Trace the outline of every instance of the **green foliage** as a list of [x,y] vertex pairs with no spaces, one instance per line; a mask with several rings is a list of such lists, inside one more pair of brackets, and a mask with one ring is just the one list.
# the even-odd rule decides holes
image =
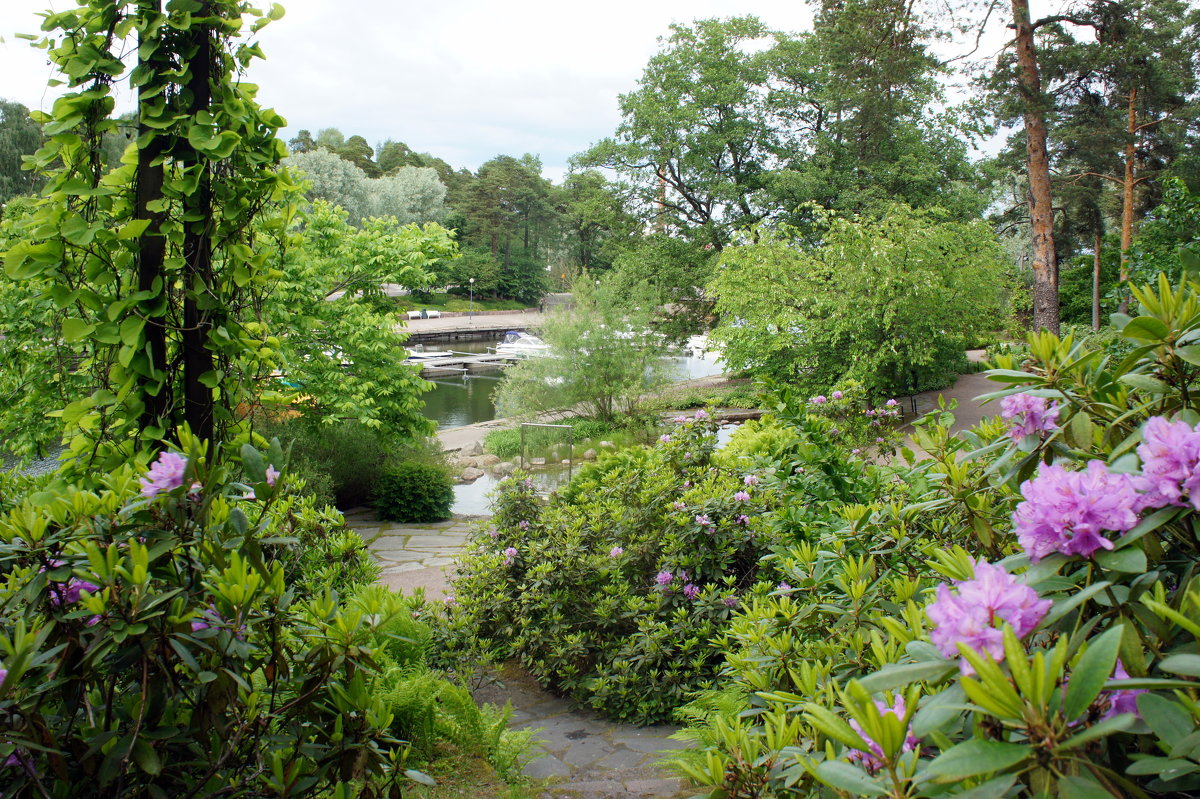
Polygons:
[[792,231],[762,231],[756,243],[727,248],[708,290],[715,295],[719,323],[712,335],[729,367],[788,382],[814,394],[845,378],[861,382],[868,398],[876,400],[949,385],[963,369],[965,339],[975,330],[993,330],[999,320],[1002,261],[994,234],[982,224],[946,221],[938,215],[894,205],[878,218],[831,218],[818,247],[792,239]]
[[[277,166],[285,148],[274,136],[285,120],[256,102],[254,84],[232,79],[262,53],[246,36],[244,24],[256,31],[276,17],[236,0],[213,0],[204,15],[183,14],[167,25],[150,7],[93,0],[73,10],[48,15],[42,26],[47,35],[36,43],[62,75],[68,90],[55,100],[52,112],[35,114],[46,142],[27,163],[48,178],[42,196],[6,245],[5,270],[42,304],[24,319],[44,342],[30,354],[37,363],[52,355],[55,367],[42,395],[43,413],[57,409],[74,454],[115,465],[132,450],[186,424],[203,438],[224,438],[237,425],[251,386],[274,367],[280,343],[250,310],[258,308],[274,277],[270,264],[275,249],[263,241],[281,235],[290,215],[291,180]],[[113,86],[123,76],[135,82],[139,96],[137,140],[121,163],[107,168],[99,156],[105,136],[117,131]],[[133,48],[139,55],[132,71],[125,55]],[[126,451],[115,454],[97,441]]]
[[35,173],[21,168],[24,156],[31,156],[42,146],[42,133],[40,128],[30,117],[29,110],[21,104],[0,99],[0,215],[7,215],[8,211],[4,206],[13,198],[34,193],[39,188],[41,180]]
[[[500,657],[519,657],[536,679],[611,717],[644,723],[664,719],[693,691],[713,686],[721,651],[714,641],[755,582],[759,560],[774,540],[758,523],[763,509],[772,505],[772,494],[762,486],[746,486],[742,471],[718,466],[712,460],[715,424],[703,417],[678,424],[658,446],[628,449],[582,467],[573,482],[544,508],[540,506],[530,482],[517,475],[499,486],[490,526],[475,532],[454,582],[455,600],[447,609],[450,642],[464,648],[482,640]],[[669,571],[671,579],[661,586],[655,577]],[[746,499],[734,497],[741,489],[751,493]]]
[[446,470],[433,465],[415,462],[408,462],[386,467],[381,471],[372,488],[372,504],[380,519],[405,523],[428,522],[440,521],[449,518],[454,496],[453,485]]
[[289,330],[280,343],[286,377],[275,388],[288,395],[312,422],[331,423],[349,420],[401,437],[424,435],[432,430],[431,422],[422,415],[420,396],[431,385],[403,363],[401,321],[391,309],[381,311],[364,296],[379,296],[384,282],[414,287],[433,285],[438,273],[457,252],[449,232],[435,224],[401,226],[391,218],[371,218],[358,229],[347,224],[345,212],[318,200],[306,218],[300,242],[290,249],[266,315],[272,327]]
[[486,435],[484,441],[484,447],[486,451],[504,460],[511,460],[520,455],[520,428],[510,428],[490,431]]
[[[913,438],[929,457],[910,467],[883,467],[884,480],[855,489],[866,501],[818,501],[785,491],[780,518],[801,502],[824,507],[820,526],[806,525],[816,540],[776,551],[775,558],[795,591],[762,600],[735,619],[726,638],[728,690],[703,696],[687,713],[695,727],[688,737],[706,748],[678,759],[679,769],[701,783],[749,796],[1171,796],[1195,792],[1200,771],[1194,736],[1198,723],[1200,590],[1194,572],[1200,552],[1193,502],[1137,509],[1139,523],[1124,535],[1101,531],[1109,546],[1088,557],[1055,551],[1035,560],[1012,532],[1016,502],[1039,502],[1026,480],[1051,464],[1076,472],[1088,462],[1114,473],[1150,476],[1144,424],[1156,416],[1193,428],[1200,420],[1192,401],[1200,372],[1188,343],[1200,328],[1200,283],[1173,284],[1162,275],[1156,286],[1134,287],[1139,316],[1113,316],[1129,354],[1113,355],[1112,347],[1044,334],[1032,335],[1024,355],[998,355],[991,378],[1004,386],[991,399],[1022,392],[1059,403],[1057,423],[1039,435],[1014,438],[998,418],[956,437],[947,433],[948,414],[940,411],[919,423]],[[945,601],[943,584],[971,578],[977,558],[999,564],[1050,605],[1042,621],[1021,640],[1010,625],[1002,625],[1003,657],[961,644],[962,668],[930,643],[929,604]],[[1175,448],[1169,456],[1185,459],[1179,479],[1193,479],[1196,459]],[[883,713],[901,697],[904,711]]]
[[309,487],[308,491],[322,504],[334,504],[345,510],[369,502],[372,482],[399,444],[381,431],[373,430],[353,421],[330,424],[313,423],[303,418],[256,420],[255,430],[267,438],[276,437],[291,446],[291,459],[293,472],[303,478]]
[[532,416],[552,410],[570,409],[578,414],[610,422],[622,415],[636,416],[640,397],[666,383],[664,362],[665,342],[649,325],[654,308],[652,296],[643,284],[641,291],[625,291],[608,279],[595,284],[583,277],[573,286],[574,308],[552,312],[539,332],[551,349],[547,355],[527,359],[511,367],[495,395],[496,406],[505,416]]
[[138,469],[129,465],[96,478],[96,490],[82,490],[58,480],[26,498],[0,522],[0,654],[6,674],[0,691],[0,756],[18,764],[5,767],[4,785],[12,796],[171,796],[214,793],[319,795],[345,782],[375,781],[382,786],[404,781],[405,746],[389,734],[390,712],[371,689],[375,662],[371,638],[399,611],[371,598],[343,605],[325,587],[289,588],[285,576],[305,525],[316,529],[331,521],[284,497],[284,485],[265,468],[284,467],[277,445],[263,455],[244,450],[245,474],[238,481],[227,465],[209,466],[204,443],[185,437],[186,472],[150,499],[139,490]]

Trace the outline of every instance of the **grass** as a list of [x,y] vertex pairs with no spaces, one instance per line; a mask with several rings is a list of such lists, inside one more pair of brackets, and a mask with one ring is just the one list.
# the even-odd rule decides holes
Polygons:
[[[471,302],[469,298],[445,293],[429,294],[429,301],[419,301],[410,295],[393,298],[396,304],[397,309],[402,311],[426,309],[453,312],[468,312],[471,308]],[[486,299],[476,296],[473,305],[475,311],[510,310],[523,310],[527,308],[527,304],[515,300],[505,299]]]
[[[599,449],[600,441],[608,441],[618,448],[648,441],[651,437],[651,426],[644,420],[635,419],[623,424],[614,424],[582,417],[562,419],[558,423],[571,425],[574,432],[574,449],[577,457],[589,449]],[[486,451],[504,460],[516,460],[520,454],[520,428],[510,428],[488,432],[483,443]],[[567,439],[565,431],[533,428],[526,431],[526,457],[545,457],[548,450],[556,444],[564,446]]]
[[498,799],[532,799],[541,792],[531,781],[514,784],[503,781],[484,757],[476,754],[469,754],[446,745],[436,760],[421,769],[438,781],[436,786],[413,785],[407,788],[404,795],[424,799],[477,799],[481,797],[494,797]]
[[699,387],[687,386],[666,389],[642,404],[647,411],[662,412],[710,406],[724,408],[745,408],[752,409],[761,407],[759,392],[751,380],[747,379],[726,381],[723,385]]

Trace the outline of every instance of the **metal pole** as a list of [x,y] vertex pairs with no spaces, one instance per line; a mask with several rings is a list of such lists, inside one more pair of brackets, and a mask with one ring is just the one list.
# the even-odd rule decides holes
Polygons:
[[473,287],[474,279],[473,277],[469,279],[469,323],[473,323]]

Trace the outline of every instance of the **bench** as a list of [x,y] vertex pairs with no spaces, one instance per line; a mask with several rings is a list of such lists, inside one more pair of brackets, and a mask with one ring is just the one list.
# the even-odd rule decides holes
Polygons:
[[427,310],[423,311],[419,310],[409,310],[407,313],[408,320],[412,320],[426,318],[440,318],[440,310]]

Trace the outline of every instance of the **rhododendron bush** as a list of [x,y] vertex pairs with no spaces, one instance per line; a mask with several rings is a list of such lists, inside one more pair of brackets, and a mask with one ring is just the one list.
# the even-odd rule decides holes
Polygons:
[[998,416],[959,436],[950,436],[944,410],[919,422],[913,438],[928,455],[893,473],[910,489],[906,505],[882,492],[866,503],[831,503],[843,523],[818,530],[815,544],[777,553],[798,590],[756,599],[731,623],[724,689],[699,696],[685,711],[697,749],[677,759],[679,769],[720,796],[1040,797],[1183,796],[1200,792],[1200,413],[1194,408],[1200,357],[1200,283],[1173,286],[1165,279],[1136,291],[1138,317],[1114,315],[1113,323],[1133,352],[1120,357],[1048,334],[1032,335],[1027,357],[1000,356],[989,376],[1003,386],[992,395]]

